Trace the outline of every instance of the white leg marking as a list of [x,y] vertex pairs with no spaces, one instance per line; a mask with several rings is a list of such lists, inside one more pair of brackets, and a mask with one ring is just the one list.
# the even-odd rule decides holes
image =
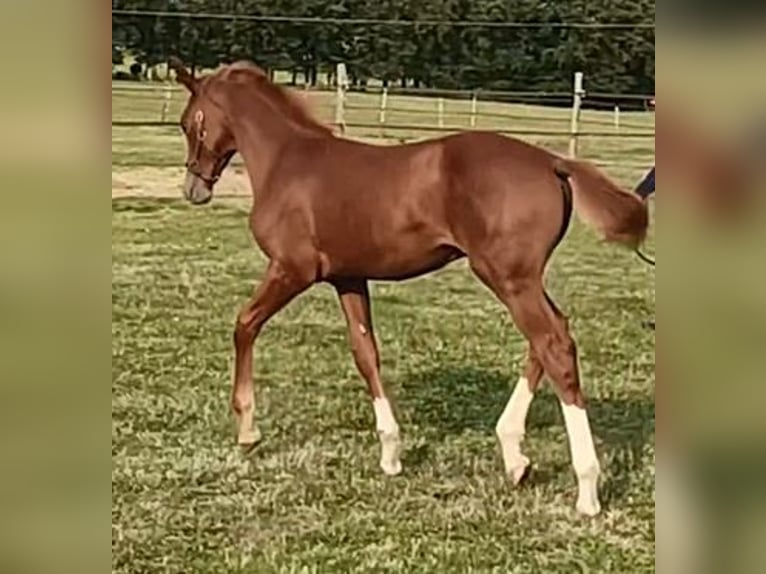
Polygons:
[[500,443],[506,473],[517,485],[523,477],[530,462],[528,458],[522,454],[520,446],[525,434],[525,424],[528,411],[534,396],[525,377],[521,377],[518,382],[507,404],[496,425],[496,433]]
[[238,425],[238,444],[243,447],[250,447],[261,441],[262,437],[260,430],[254,421],[255,405],[252,399],[239,401],[240,409],[240,413],[235,413]]
[[566,405],[562,404],[562,408],[569,440],[573,466],[578,479],[578,496],[576,508],[580,513],[590,516],[594,516],[600,512],[600,504],[598,498],[598,478],[600,471],[599,463],[596,454],[587,414],[585,409],[572,405]]
[[385,474],[390,475],[396,475],[400,473],[402,469],[400,458],[401,445],[399,431],[399,427],[391,409],[389,402],[386,398],[376,398],[373,403],[376,421],[376,427],[381,443],[381,456],[380,465]]

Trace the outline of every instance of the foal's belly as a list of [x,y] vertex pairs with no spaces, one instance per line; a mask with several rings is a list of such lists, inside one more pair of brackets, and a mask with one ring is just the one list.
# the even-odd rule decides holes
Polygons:
[[374,250],[369,254],[365,254],[361,249],[354,250],[356,256],[339,258],[329,258],[329,278],[338,277],[346,277],[365,278],[373,280],[383,280],[398,281],[416,277],[439,269],[451,262],[463,257],[464,253],[455,247],[442,244],[426,249],[421,248],[413,250],[397,246],[386,249]]
[[443,207],[444,201],[435,187],[421,184],[414,186],[403,185],[393,190],[373,185],[338,203],[339,208],[314,219],[317,243],[324,256],[328,275],[385,280],[400,280],[410,278],[436,270],[464,255],[452,236]]

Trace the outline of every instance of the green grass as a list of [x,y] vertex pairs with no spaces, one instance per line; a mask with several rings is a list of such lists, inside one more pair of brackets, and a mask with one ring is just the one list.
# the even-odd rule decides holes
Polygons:
[[[577,223],[557,252],[548,276],[549,291],[568,315],[579,346],[582,375],[604,477],[602,488],[603,515],[592,521],[574,515],[575,484],[559,407],[548,389],[534,402],[525,448],[535,467],[530,483],[519,491],[506,485],[493,429],[521,369],[526,346],[501,306],[460,262],[429,277],[398,284],[375,284],[371,290],[386,386],[395,399],[405,443],[403,475],[390,480],[380,473],[372,408],[348,350],[344,320],[331,289],[320,285],[302,296],[269,323],[256,347],[257,419],[266,439],[249,459],[238,453],[229,408],[233,318],[264,271],[265,262],[249,238],[245,200],[222,199],[197,210],[176,199],[113,199],[112,444],[112,548],[114,572],[597,572],[654,572],[654,333],[640,326],[654,315],[654,272],[630,254],[601,244]],[[140,195],[146,186],[177,188],[185,150],[178,128],[112,128],[113,171]],[[652,139],[585,138],[580,146],[582,156],[609,164],[609,173],[631,186],[654,160]],[[480,120],[478,127],[490,129],[568,129],[568,110],[483,103],[481,109],[515,117]],[[159,120],[163,91],[125,92],[113,91],[113,119]],[[434,99],[390,97],[389,123],[436,124]],[[351,94],[350,122],[377,122],[377,96]],[[467,101],[446,101],[446,125],[467,127]],[[584,129],[610,130],[611,113],[584,112]],[[320,118],[332,120],[333,94],[310,93]],[[559,152],[566,151],[567,138],[527,137]],[[623,121],[653,128],[652,114],[623,114]],[[174,91],[168,119],[175,120],[184,104],[184,94]],[[377,136],[379,129],[351,131],[355,137]],[[434,136],[412,128],[404,137]]]
[[385,383],[396,400],[405,445],[403,475],[390,479],[380,474],[372,408],[347,346],[344,321],[331,289],[320,285],[301,297],[270,322],[256,345],[257,416],[265,440],[249,459],[238,453],[228,404],[232,355],[231,333],[236,310],[248,297],[265,264],[249,237],[245,203],[219,201],[205,208],[192,208],[180,201],[113,199],[112,330],[112,551],[114,572],[540,572],[654,572],[654,333],[641,327],[641,321],[654,318],[654,272],[628,253],[602,244],[577,223],[558,251],[548,275],[549,290],[568,316],[579,346],[582,376],[603,473],[601,517],[581,520],[573,511],[575,484],[559,408],[548,388],[532,404],[525,450],[536,466],[529,484],[517,491],[506,485],[493,428],[522,366],[525,344],[501,306],[460,262],[428,277],[399,284],[375,283],[372,296]]

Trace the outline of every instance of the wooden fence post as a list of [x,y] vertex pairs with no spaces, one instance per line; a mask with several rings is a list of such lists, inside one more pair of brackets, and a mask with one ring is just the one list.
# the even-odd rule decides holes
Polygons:
[[477,91],[474,91],[472,97],[471,103],[470,126],[471,128],[475,128],[477,123],[477,116],[478,102]]
[[573,104],[572,108],[570,132],[569,151],[569,156],[573,158],[577,156],[578,139],[580,112],[583,98],[585,94],[583,87],[583,72],[576,72],[574,76]]
[[441,96],[437,101],[437,110],[438,126],[443,129],[444,126],[444,122],[445,104],[444,100]]
[[345,114],[345,106],[346,92],[348,88],[348,77],[346,67],[344,63],[338,63],[336,67],[336,95],[335,118],[335,123],[340,130],[341,134],[345,134],[346,129]]
[[620,126],[620,109],[619,105],[616,104],[614,107],[614,126],[616,130],[619,130]]

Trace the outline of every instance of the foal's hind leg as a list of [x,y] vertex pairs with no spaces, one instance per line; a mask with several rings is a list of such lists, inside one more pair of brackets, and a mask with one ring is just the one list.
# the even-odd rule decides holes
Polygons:
[[579,512],[591,516],[598,514],[600,507],[597,491],[597,484],[600,471],[585,406],[585,401],[580,385],[575,344],[568,331],[567,321],[544,292],[541,275],[534,273],[523,273],[518,271],[513,275],[496,273],[494,266],[479,266],[472,262],[475,271],[508,307],[517,325],[529,341],[534,354],[553,383],[561,403],[568,435],[573,465],[578,481],[578,497],[576,507]]
[[388,475],[398,475],[402,469],[400,459],[401,444],[398,425],[380,379],[379,355],[373,329],[368,290],[366,280],[352,280],[336,283],[336,287],[348,325],[350,341],[356,366],[367,383],[373,402],[377,431],[381,444],[380,468]]
[[504,465],[506,473],[516,486],[526,477],[530,463],[529,459],[521,453],[521,446],[525,433],[526,418],[536,390],[543,375],[543,367],[530,346],[526,367],[497,423],[496,432],[501,447]]
[[551,303],[540,286],[533,285],[514,291],[507,302],[518,325],[530,339],[531,343],[545,370],[553,383],[561,404],[568,436],[571,456],[578,483],[578,496],[576,507],[580,513],[591,516],[598,514],[600,510],[597,487],[600,470],[579,379],[576,346],[568,331],[567,322]]
[[[568,321],[550,297],[545,293],[546,302],[554,315],[565,353],[561,355],[562,347],[554,344],[554,356],[549,362],[553,371],[549,374],[553,379],[561,404],[570,444],[570,450],[574,467],[578,477],[578,497],[577,508],[581,513],[592,516],[600,512],[600,504],[598,498],[598,478],[600,470],[585,405],[585,399],[580,385],[576,346],[569,333]],[[557,376],[551,373],[559,368]],[[560,353],[557,361],[555,353]]]

